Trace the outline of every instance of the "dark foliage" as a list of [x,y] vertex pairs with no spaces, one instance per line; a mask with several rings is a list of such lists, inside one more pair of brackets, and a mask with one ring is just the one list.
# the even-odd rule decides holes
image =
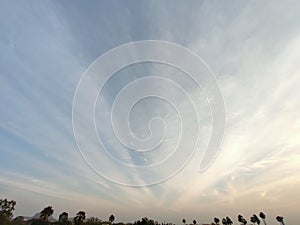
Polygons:
[[115,216],[114,215],[110,215],[109,220],[112,224],[113,223],[115,219]]
[[278,222],[282,223],[284,218],[281,216],[277,216],[276,219]]
[[142,218],[141,220],[135,221],[133,225],[156,225],[157,224],[154,220],[150,219],[149,219],[146,217]]
[[261,219],[265,219],[266,217],[266,216],[262,211],[261,213],[260,211],[259,216]]
[[74,225],[79,225],[83,224],[83,222],[86,217],[85,212],[83,211],[79,211],[74,218]]
[[47,206],[49,207],[45,207],[40,213],[40,220],[43,221],[48,221],[48,217],[52,215],[54,212],[53,208],[51,207],[53,206]]
[[12,200],[10,201],[6,199],[0,199],[0,224],[3,225],[9,224],[11,219],[13,216],[13,212],[15,208],[16,202]]
[[222,224],[225,225],[229,225],[227,223],[227,219],[225,218],[222,219]]
[[219,224],[220,221],[219,218],[215,217],[214,220],[215,223],[218,224]]

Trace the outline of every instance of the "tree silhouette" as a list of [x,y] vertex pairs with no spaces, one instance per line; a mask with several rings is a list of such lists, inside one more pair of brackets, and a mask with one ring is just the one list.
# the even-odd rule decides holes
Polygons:
[[251,222],[255,224],[256,223],[259,225],[260,223],[260,221],[258,217],[254,214],[253,215],[250,219]]
[[68,213],[66,212],[64,212],[60,214],[59,217],[59,222],[63,222],[68,220]]
[[70,225],[71,223],[68,219],[68,213],[66,212],[62,212],[59,216],[59,223],[57,224],[64,225]]
[[9,201],[6,199],[0,199],[0,212],[8,218],[11,219],[13,215],[13,212],[15,208],[16,202],[13,200]]
[[0,224],[8,224],[9,222],[12,218],[14,209],[15,209],[16,202],[12,200],[10,201],[9,201],[6,199],[0,199]]
[[241,215],[238,215],[238,222],[240,222],[242,224],[246,225],[247,223],[246,219]]
[[194,225],[198,222],[196,220],[193,220],[193,223]]
[[226,219],[226,224],[228,225],[232,225],[233,223],[231,219],[227,216]]
[[43,221],[48,221],[48,218],[52,215],[54,211],[52,207],[53,206],[47,206],[49,207],[45,207],[40,213],[40,220]]
[[113,223],[115,219],[115,216],[114,215],[110,215],[109,220],[110,223]]
[[182,219],[182,223],[185,224],[186,222],[186,220],[184,219]]
[[74,225],[79,225],[83,224],[83,222],[86,217],[85,212],[83,211],[79,211],[74,218]]
[[253,216],[255,219],[257,224],[259,225],[260,224],[260,220],[255,213]]
[[155,220],[150,219],[146,218],[148,217],[143,217],[142,220],[135,221],[133,225],[155,225],[158,223],[153,221]]
[[215,217],[214,220],[215,224],[218,225],[219,225],[220,220],[218,219],[220,218]]
[[259,216],[263,221],[264,225],[267,225],[266,222],[265,218],[266,220],[266,216],[262,211],[261,213],[260,211]]
[[250,221],[254,224],[258,223],[257,224],[259,225],[260,223],[260,221],[257,221],[257,216],[254,215],[250,217]]
[[285,225],[283,218],[284,219],[282,216],[278,216],[277,215],[276,220],[283,225]]
[[90,217],[86,223],[83,224],[88,225],[102,225],[102,222],[99,218],[95,217],[91,217],[91,219]]
[[227,223],[227,219],[225,218],[222,219],[222,224],[225,225],[229,225]]

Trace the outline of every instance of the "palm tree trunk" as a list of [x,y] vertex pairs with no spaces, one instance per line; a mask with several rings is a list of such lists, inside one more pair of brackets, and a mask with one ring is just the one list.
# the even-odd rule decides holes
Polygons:
[[265,219],[263,219],[263,221],[264,225],[267,225]]

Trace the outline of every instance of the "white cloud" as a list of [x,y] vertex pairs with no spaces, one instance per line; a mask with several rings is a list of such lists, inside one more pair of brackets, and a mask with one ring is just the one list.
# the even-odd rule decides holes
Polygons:
[[[97,215],[97,207],[108,214],[114,211],[122,218],[132,220],[134,216],[157,215],[158,219],[167,218],[177,223],[185,215],[191,219],[202,210],[204,222],[210,220],[214,213],[222,214],[234,213],[238,210],[250,214],[262,207],[273,217],[276,213],[284,213],[294,219],[298,208],[299,168],[300,123],[299,116],[300,83],[299,50],[300,46],[299,25],[299,6],[296,2],[264,4],[258,1],[248,3],[210,3],[206,2],[188,5],[149,2],[143,18],[133,6],[124,12],[115,6],[116,21],[108,21],[93,8],[91,14],[84,12],[77,17],[72,14],[82,11],[75,5],[67,9],[62,5],[36,5],[31,9],[26,6],[10,5],[10,11],[16,10],[16,14],[6,15],[6,22],[0,24],[6,34],[0,41],[0,47],[5,56],[1,58],[1,106],[0,112],[1,142],[9,149],[1,150],[3,158],[15,163],[18,159],[23,160],[14,173],[10,164],[2,160],[0,182],[11,197],[18,196],[21,202],[32,201],[35,207],[41,207],[38,202],[45,198],[59,202],[58,210],[68,206],[73,213],[79,208],[85,208],[92,214]],[[199,149],[186,167],[177,176],[159,185],[140,189],[118,186],[103,179],[90,170],[80,156],[72,136],[71,117],[71,105],[74,91],[80,75],[91,60],[105,49],[127,41],[130,37],[135,39],[139,37],[160,38],[186,45],[199,54],[209,64],[216,74],[224,95],[227,111],[227,132],[221,153],[213,165],[204,173],[198,174],[201,151],[205,141],[201,142]],[[103,169],[112,174],[119,170],[103,163]],[[183,86],[191,87],[185,79],[176,78]],[[92,150],[97,149],[97,143],[90,142],[86,145]],[[25,195],[19,196],[13,191],[14,186]],[[130,33],[130,22],[139,25],[132,28],[135,32]],[[193,90],[189,94],[196,96],[201,93]],[[108,91],[105,101],[111,101]],[[201,116],[207,120],[206,110]],[[143,120],[134,125],[139,128]],[[132,179],[142,179],[138,174]],[[148,34],[136,34],[146,30]],[[120,176],[129,174],[125,170]],[[132,212],[138,206],[142,209]],[[196,107],[201,108],[204,101]],[[102,111],[100,117],[108,112]],[[23,22],[18,18],[27,18]],[[108,133],[104,124],[104,132]]]

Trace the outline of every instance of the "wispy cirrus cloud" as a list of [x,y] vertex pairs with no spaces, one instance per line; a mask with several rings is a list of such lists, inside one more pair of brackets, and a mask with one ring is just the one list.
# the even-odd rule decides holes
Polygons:
[[[17,208],[17,214],[35,212],[51,201],[59,203],[54,207],[58,210],[68,210],[72,213],[83,208],[95,216],[99,205],[104,215],[114,212],[125,221],[147,215],[176,222],[181,221],[183,214],[192,219],[198,214],[204,221],[209,221],[215,212],[221,215],[245,211],[249,215],[260,207],[266,209],[268,214],[285,213],[295,222],[299,181],[299,112],[299,28],[299,4],[293,0],[284,4],[276,1],[268,4],[257,1],[249,2],[232,2],[196,1],[185,4],[168,1],[140,3],[76,2],[71,5],[64,2],[40,2],[18,3],[12,1],[1,3],[0,70],[0,129],[1,157],[0,190],[18,201],[21,206],[26,202],[32,202],[32,207]],[[189,164],[174,178],[158,185],[138,189],[118,186],[103,179],[90,170],[79,154],[72,132],[72,103],[76,86],[86,67],[97,57],[118,44],[143,39],[161,39],[178,43],[190,48],[201,56],[214,71],[224,95],[227,112],[227,131],[221,153],[211,168],[204,173],[198,173],[199,164],[208,129],[204,129],[202,142]],[[115,80],[103,97],[105,103],[110,104],[117,88],[127,80]],[[143,132],[149,109],[145,103],[144,109],[136,109],[135,114],[146,113],[134,125],[137,131]],[[201,91],[194,90],[185,79],[178,76],[176,81],[190,88],[190,95],[203,97]],[[157,67],[155,73],[164,73],[174,78],[173,71]],[[112,134],[104,125],[101,131],[106,138]],[[100,118],[108,113],[105,105],[101,105]],[[97,149],[97,143],[89,142],[90,149]],[[106,165],[107,173],[113,173],[117,171]],[[204,108],[203,121],[208,117]],[[176,118],[170,117],[172,126]],[[199,107],[205,106],[203,98]],[[22,195],[10,190],[19,190]],[[132,211],[138,205],[140,210]],[[143,179],[137,175],[134,179]],[[125,170],[121,175],[128,175]]]

